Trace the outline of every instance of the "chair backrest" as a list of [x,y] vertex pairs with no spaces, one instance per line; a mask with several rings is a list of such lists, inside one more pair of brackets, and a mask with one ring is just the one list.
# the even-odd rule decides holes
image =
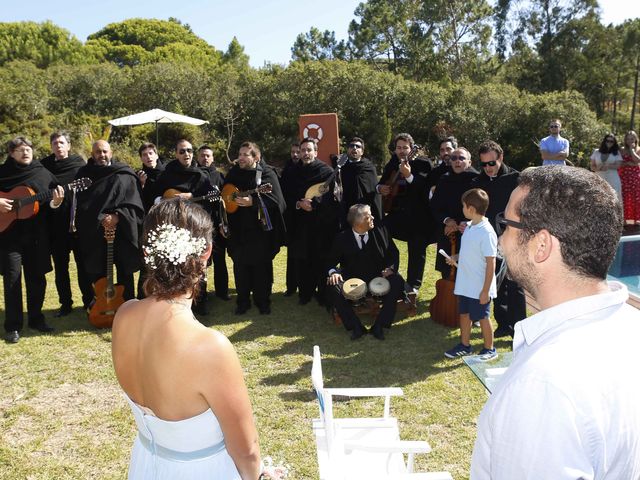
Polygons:
[[317,345],[313,347],[313,360],[311,374],[312,380],[312,384],[317,396],[318,400],[321,419],[324,419],[324,411],[323,384],[323,378],[321,362],[320,351]]

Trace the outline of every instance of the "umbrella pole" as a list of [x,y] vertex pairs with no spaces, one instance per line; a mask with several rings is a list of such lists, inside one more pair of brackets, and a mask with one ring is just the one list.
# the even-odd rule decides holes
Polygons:
[[159,122],[155,121],[156,133],[156,148],[159,148],[158,139],[158,123]]

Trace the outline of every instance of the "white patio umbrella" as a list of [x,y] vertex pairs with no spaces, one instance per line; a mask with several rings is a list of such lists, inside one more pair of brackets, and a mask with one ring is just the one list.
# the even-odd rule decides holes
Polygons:
[[133,125],[138,125],[148,123],[155,123],[156,131],[156,146],[158,143],[158,123],[185,123],[198,126],[210,122],[203,120],[188,116],[165,111],[160,109],[152,109],[152,110],[114,119],[108,121],[108,123],[114,126]]

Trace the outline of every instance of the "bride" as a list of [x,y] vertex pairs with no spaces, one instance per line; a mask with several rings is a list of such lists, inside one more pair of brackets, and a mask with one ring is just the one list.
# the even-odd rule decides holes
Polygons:
[[194,317],[191,310],[192,299],[198,297],[199,280],[206,271],[206,264],[212,248],[212,226],[209,215],[199,206],[180,199],[161,202],[152,208],[144,222],[143,249],[147,266],[147,277],[143,287],[148,298],[140,301],[132,300],[120,307],[113,322],[112,351],[115,373],[132,409],[138,429],[129,467],[129,479],[194,479],[255,480],[265,474],[261,466],[258,438],[248,394],[239,360],[231,344],[225,336],[200,324]]

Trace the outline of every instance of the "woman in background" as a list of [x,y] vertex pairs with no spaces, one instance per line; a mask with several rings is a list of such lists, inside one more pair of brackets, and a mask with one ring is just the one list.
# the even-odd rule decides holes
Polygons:
[[629,131],[624,138],[624,144],[621,153],[623,161],[622,165],[619,171],[622,187],[622,194],[624,209],[625,225],[640,225],[640,149],[638,146],[638,134],[634,131]]
[[611,133],[607,133],[603,139],[599,148],[594,151],[590,158],[591,162],[590,164],[591,170],[606,180],[617,193],[622,202],[622,190],[620,177],[618,171],[622,164],[622,158],[616,137]]

